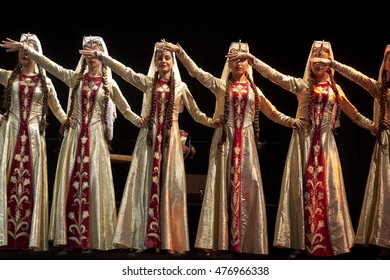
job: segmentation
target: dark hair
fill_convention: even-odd
[[[332,88],[335,94],[336,104],[336,114],[334,122],[335,125],[340,119],[340,101],[339,92],[336,86],[336,82],[332,73],[331,69],[329,68],[328,67],[327,72],[329,75],[331,81],[330,85]],[[335,131],[335,127],[333,127],[333,131]]]
[[[173,111],[175,96],[175,79],[173,70],[171,70],[171,74],[168,82],[170,90],[169,100],[168,101],[168,105],[165,117],[163,141],[164,145],[169,145],[170,131],[172,126],[173,118]],[[159,75],[158,71],[155,71],[153,82],[153,86],[151,96],[151,107],[148,118],[148,123],[147,128],[148,126],[147,142],[148,146],[152,147],[153,143],[153,127],[156,110],[157,101],[156,92],[158,85]],[[171,54],[172,56],[172,51]]]
[[[226,86],[224,98],[224,111],[222,123],[222,133],[220,141],[219,140],[218,144],[219,149],[226,141],[227,133],[226,128],[226,124],[228,119],[230,108],[230,89],[232,74],[233,73],[229,72],[226,83]],[[245,76],[249,83],[255,95],[255,111],[254,120],[253,124],[255,133],[255,140],[257,148],[260,149],[262,145],[259,135],[260,131],[259,117],[260,105],[260,100],[256,85],[250,77],[246,71]]]
[[[40,87],[42,91],[43,95],[42,100],[42,109],[41,118],[39,124],[39,128],[40,134],[43,134],[47,126],[46,117],[48,111],[47,106],[48,108],[48,91],[46,79],[46,76],[43,74],[44,72],[38,64],[38,77],[40,81]],[[12,85],[17,77],[21,72],[22,66],[19,61],[16,66],[13,70],[10,77],[7,82],[7,84],[4,90],[4,94],[3,107],[5,111],[4,116],[7,119],[9,115],[9,112],[11,104],[11,95]]]
[[[381,137],[382,133],[385,128],[384,124],[386,109],[387,99],[386,92],[389,87],[390,89],[390,82],[387,78],[387,70],[383,68],[382,75],[382,81],[379,94],[379,104],[380,112],[378,124],[378,131],[376,135],[377,141],[382,147],[383,143],[381,141]],[[390,53],[390,52],[386,53],[386,58]]]
[[[71,93],[69,109],[67,113],[67,121],[66,121],[62,124],[60,128],[60,132],[61,136],[63,135],[65,131],[69,128],[70,125],[69,120],[72,117],[73,113],[75,100],[76,90],[79,88],[81,80],[82,80],[84,71],[85,71],[87,65],[85,59],[82,62],[82,64],[80,70],[77,74],[77,78],[75,83],[72,89]]]
[[[333,75],[332,71],[329,67],[326,71],[328,74],[330,78],[330,86],[334,92],[335,93],[336,109],[336,114],[333,127],[333,131],[335,134],[336,124],[338,121],[339,123],[340,115],[340,101],[339,92],[336,86],[336,82]],[[314,95],[315,79],[314,79],[312,71],[310,73],[309,88],[310,92],[309,93],[308,116],[311,127],[313,125],[314,108],[313,104],[314,100]],[[326,51],[330,51],[326,48],[323,48],[323,52]]]
[[[103,110],[103,114],[102,118],[104,130],[104,136],[106,141],[109,145],[111,151],[110,141],[111,143],[109,130],[107,124],[107,118],[108,104],[110,96],[110,92],[108,84],[109,84],[107,74],[107,66],[102,63],[102,82],[103,86],[102,87],[104,91]],[[75,99],[76,92],[79,87],[82,80],[84,76],[84,72],[86,68],[87,64],[85,59],[83,59],[80,71],[76,74],[78,75],[75,83],[72,89],[71,94],[69,110],[67,114],[69,119],[73,114]],[[61,127],[60,132],[63,136],[64,131],[69,128],[70,124],[67,120]],[[101,44],[95,44],[98,46],[102,49]]]

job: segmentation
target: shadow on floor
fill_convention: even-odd
[[[193,249],[185,255],[173,255],[163,251],[159,253],[146,251],[142,253],[131,253],[130,250],[123,249],[104,251],[95,250],[89,253],[75,252],[69,252],[64,255],[58,255],[59,249],[53,248],[47,251],[35,252],[29,252],[18,250],[0,251],[0,259],[5,260],[72,260],[76,259],[93,260],[175,260],[257,260],[288,260],[290,255],[294,250],[282,249],[271,247],[268,255],[241,254],[228,252],[225,252],[208,256],[202,251],[197,249]],[[363,247],[357,246],[352,249],[350,253],[328,258],[308,256],[303,254],[296,257],[296,260],[375,260],[380,250],[378,247],[374,246]],[[386,257],[388,261],[390,258]]]

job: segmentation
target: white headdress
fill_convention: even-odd
[[[241,42],[241,40],[238,42],[232,42],[229,48],[229,52],[227,53],[240,51],[249,52],[249,45],[246,43]],[[226,81],[229,73],[230,72],[228,58],[227,58],[222,72],[221,79]],[[252,81],[253,79],[253,73],[252,66],[249,65],[247,71],[247,72]]]
[[[311,48],[308,59],[306,65],[304,74],[303,79],[307,80],[310,78],[311,74],[311,64],[310,60],[311,58],[320,56],[323,51],[329,52],[329,58],[334,59],[334,57],[330,42],[328,42],[323,40],[321,41],[314,41]],[[334,74],[334,70],[335,69],[331,68],[332,74]]]
[[[334,57],[330,42],[328,42],[323,40],[321,41],[314,41],[311,48],[306,65],[304,74],[303,79],[305,80],[309,80],[311,76],[311,64],[310,59],[314,57],[324,57],[332,59],[333,61]],[[334,128],[336,128],[340,126],[340,118],[338,118],[334,124]],[[338,114],[337,110],[338,106],[335,106],[333,110],[333,116],[335,116]],[[334,75],[334,69],[330,67],[332,75]],[[327,55],[323,56],[324,53],[329,54],[329,57]],[[328,80],[329,78],[329,74],[327,78]]]
[[[181,86],[185,86],[182,82],[181,77],[176,58],[174,51],[172,54],[174,63],[173,66],[173,71],[175,82],[175,92],[179,91]],[[147,76],[153,78],[154,78],[155,74],[157,70],[156,65],[156,52],[162,50],[155,47],[154,48],[154,49],[150,65],[148,71]],[[148,108],[150,107],[151,103],[149,99],[152,96],[147,96],[144,92],[143,101],[141,115],[141,116],[145,117],[149,113],[149,109]]]
[[[24,42],[30,46],[33,47],[34,50],[41,54],[43,54],[42,46],[41,45],[40,41],[36,35],[34,34],[27,33],[23,33],[20,38],[20,42]],[[46,75],[46,71],[42,68],[43,74]],[[38,69],[35,70],[38,72]],[[36,64],[36,68],[38,67]]]
[[[151,61],[148,72],[147,76],[151,77],[153,78],[157,69],[155,63],[156,56],[156,52],[160,50],[161,52],[161,49],[156,49],[158,48],[154,47],[153,55]],[[179,71],[177,62],[176,58],[175,53],[172,53],[173,57],[174,64],[173,67],[173,71],[176,84],[176,86],[180,85],[181,83],[181,76]]]
[[[390,44],[386,46],[384,53],[383,59],[380,67],[378,80],[382,85],[382,77],[383,71],[385,67],[386,57],[387,53],[390,52]]]
[[[384,68],[385,70],[386,57],[390,51],[390,45],[387,45],[385,49],[383,59],[380,67],[378,81],[383,87],[382,75],[383,73]],[[373,119],[375,123],[377,123],[379,122],[380,110],[380,100],[379,95],[377,99],[376,97],[374,101],[373,115]]]
[[[117,116],[116,107],[110,97],[109,100],[107,110],[107,127],[109,134],[110,141],[113,137],[113,128],[115,119]],[[97,44],[102,46],[102,50],[100,51],[107,55],[108,55],[108,50],[104,41],[102,37],[98,36],[84,36],[83,39],[83,45],[82,43],[83,48],[88,46],[89,45],[92,47],[93,44]],[[75,70],[78,73],[81,69],[82,65],[85,58],[84,56],[81,56],[79,60],[78,64]],[[107,67],[107,76],[108,80],[112,80],[112,73],[111,69]],[[68,112],[70,106],[72,89],[69,90],[68,103]],[[88,64],[85,69],[84,73],[88,73]]]

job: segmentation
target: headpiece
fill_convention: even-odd
[[[155,47],[154,48],[153,54],[152,58],[148,72],[147,76],[151,77],[153,78],[157,69],[155,64],[156,54],[158,51],[162,51],[162,50]],[[176,57],[174,51],[172,54],[174,63],[173,68],[174,77],[176,82],[176,85],[179,85],[181,82],[181,76],[179,71],[177,62]],[[165,42],[165,39],[161,39],[162,42]]]
[[[23,33],[20,38],[20,42],[28,44],[31,47],[40,54],[43,54],[42,47],[40,41],[36,35],[34,34],[27,33]],[[46,71],[42,68],[43,74],[46,75]],[[38,69],[35,70],[38,72]],[[37,65],[36,68],[38,67]]]
[[[20,42],[26,43],[31,46],[38,52],[41,54],[43,53],[42,50],[42,48],[40,42],[38,38],[35,34],[25,33],[23,33],[20,38]]]
[[[174,62],[172,70],[173,70],[174,77],[175,81],[175,91],[177,92],[180,90],[179,87],[184,85],[182,82],[180,73],[177,62],[175,53],[173,51],[172,53],[172,57]],[[155,63],[156,63],[156,53],[163,50],[157,48],[154,45],[154,49],[150,65],[148,71],[147,76],[153,78],[154,78],[155,74],[157,70]],[[148,99],[152,96],[147,96],[144,92],[143,101],[141,115],[143,117],[150,113],[148,108],[149,108],[152,102]],[[160,39],[163,43],[166,39]]]
[[[385,49],[382,62],[380,67],[378,80],[381,84],[382,82],[382,74],[385,67],[386,60],[386,56],[389,54],[390,50],[390,44],[388,44]]]
[[[232,42],[229,48],[229,49],[228,53],[241,52],[249,52],[249,45],[246,43],[242,43],[240,39],[239,42]],[[227,57],[222,73],[221,78],[221,79],[226,81],[229,73],[230,71],[229,66],[229,62]],[[253,80],[253,74],[252,66],[249,65],[247,71],[249,75],[249,77]]]
[[[382,62],[380,67],[378,81],[383,87],[382,75],[385,68],[386,58],[387,55],[390,55],[390,44],[386,45],[384,53]],[[378,122],[380,114],[380,106],[379,102],[380,102],[379,98],[375,98],[374,103],[373,114],[373,118],[376,124]]]
[[[101,52],[108,55],[108,51],[105,43],[102,37],[98,36],[93,36],[84,36],[82,44],[83,48],[92,48],[94,44],[101,46]],[[109,100],[107,110],[107,126],[109,133],[110,141],[113,137],[113,126],[115,119],[117,116],[116,107],[110,97]],[[75,70],[76,72],[80,72],[85,57],[82,55],[79,60],[78,64]],[[108,80],[112,80],[112,73],[111,69],[107,66],[107,76]],[[72,90],[70,88],[68,99],[68,109],[69,111],[70,101]],[[88,73],[88,64],[85,69],[84,73]]]
[[[314,57],[324,57],[329,58],[333,60],[334,58],[333,53],[330,42],[328,42],[323,40],[321,41],[314,41],[312,45],[310,53],[307,61],[305,70],[303,78],[306,80],[310,78],[311,74],[311,64],[310,59]],[[331,68],[332,74],[334,74],[334,70],[335,69]]]

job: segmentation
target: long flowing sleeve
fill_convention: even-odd
[[[28,57],[34,60],[35,62],[57,78],[64,82],[67,86],[71,87],[74,85],[76,77],[75,76],[75,71],[73,70],[67,69],[56,63],[45,56],[34,50],[33,48],[29,47],[25,47],[25,51]]]
[[[296,118],[304,119],[308,120],[309,118],[308,114],[309,98],[310,95],[306,93],[310,86],[308,81],[302,78],[296,78],[289,75],[282,74],[282,73],[274,69],[260,60],[256,58],[251,64],[253,68],[257,71],[263,76],[284,89],[291,92],[296,95],[298,102],[298,106],[296,114]]]
[[[102,58],[102,63],[104,64],[121,77],[126,81],[139,89],[143,92],[147,89],[150,83],[149,84],[148,77],[145,75],[140,73],[136,73],[132,68],[126,66],[122,63],[117,60],[106,54],[103,53],[101,54]]]
[[[257,71],[264,77],[288,91],[293,92],[291,93],[297,94],[301,93],[303,90],[307,88],[307,84],[304,80],[300,78],[296,78],[289,75],[282,74],[282,73],[276,70],[257,58],[255,58],[252,67]]]
[[[8,82],[8,80],[12,73],[12,71],[1,69],[0,70],[0,84],[3,84],[1,85],[6,86]]]
[[[373,121],[364,116],[360,113],[359,113],[357,109],[348,99],[345,95],[344,93],[338,85],[339,97],[340,105],[343,112],[355,123],[361,127],[370,131],[371,131],[372,134],[376,134],[377,128],[377,127]]]
[[[112,99],[114,103],[124,117],[132,123],[137,126],[138,126],[142,118],[135,113],[134,113],[131,108],[127,101],[123,95],[118,85],[115,80],[111,80],[112,88]]]
[[[193,77],[194,77],[207,88],[208,88],[214,92],[213,88],[217,88],[219,86],[215,83],[217,83],[219,79],[215,79],[215,77],[211,74],[210,73],[205,71],[201,68],[196,65],[196,64],[188,55],[184,50],[185,49],[180,48],[180,52],[176,54],[178,58],[187,70],[192,78]]]
[[[49,78],[46,78],[46,81],[48,89],[48,105],[55,116],[59,121],[61,124],[67,119],[67,115],[63,109],[58,99],[56,90],[55,90],[54,86]]]
[[[179,53],[176,54],[178,58],[187,70],[191,77],[195,77],[200,83],[211,91],[215,95],[216,99],[215,110],[213,116],[214,120],[218,119],[221,114],[223,114],[224,102],[224,95],[226,87],[226,82],[221,79],[215,77],[211,74],[198,67],[194,61],[189,57],[185,51],[181,48]]]
[[[197,122],[209,127],[214,127],[213,121],[212,118],[207,117],[207,115],[200,110],[192,95],[187,86],[188,85],[184,85],[183,90],[183,95],[182,95],[184,103],[186,107],[193,119]]]
[[[356,70],[355,69],[351,67],[334,60],[333,62],[333,66],[335,70],[350,80],[355,82],[361,86],[366,90],[374,97],[379,93],[380,86],[379,82],[372,78],[370,78],[361,72]]]
[[[268,100],[260,90],[261,89],[257,89],[259,93],[260,99],[260,110],[271,120],[277,123],[287,127],[292,127],[294,120],[295,119],[289,116],[288,116],[277,110],[275,106]]]

